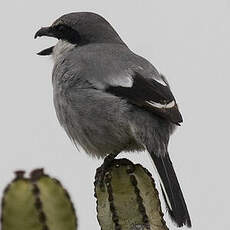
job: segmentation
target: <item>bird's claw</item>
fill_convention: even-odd
[[[102,165],[97,170],[96,174],[96,178],[97,184],[99,184],[101,190],[105,189],[104,188],[105,183],[104,183],[106,175],[110,168],[114,159],[115,159],[116,155],[114,154],[109,154],[111,155],[106,156]]]

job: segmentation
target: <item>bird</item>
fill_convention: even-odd
[[[169,215],[174,223],[179,227],[184,226],[191,227],[191,221],[187,206],[184,198],[168,152],[169,138],[174,131],[183,121],[177,102],[165,77],[146,59],[134,53],[126,44],[107,20],[98,14],[91,12],[73,12],[61,16],[48,27],[42,27],[36,33],[34,38],[45,36],[58,39],[57,44],[38,52],[41,56],[52,55],[54,65],[52,74],[53,96],[54,105],[59,122],[75,145],[83,148],[86,153],[97,158],[102,158],[110,162],[122,151],[130,152],[147,150],[156,168],[161,180],[161,188]]]

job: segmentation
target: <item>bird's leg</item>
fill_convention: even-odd
[[[110,154],[106,156],[102,165],[102,166],[97,169],[96,175],[97,181],[100,185],[101,189],[103,188],[103,184],[105,175],[107,171],[118,154],[119,153],[114,153]]]

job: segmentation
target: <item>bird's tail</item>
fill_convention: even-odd
[[[162,191],[166,204],[170,216],[179,228],[180,227],[184,225],[191,227],[191,222],[190,218],[184,198],[181,190],[171,161],[167,152],[164,156],[158,156],[154,153],[150,153],[151,157],[153,160],[160,177],[163,184],[163,188],[161,184],[161,187]]]

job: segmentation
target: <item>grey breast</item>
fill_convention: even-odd
[[[133,68],[146,69],[152,71],[156,70],[149,68],[150,64],[139,58],[130,52],[127,52],[127,48],[120,45],[112,46],[109,44],[94,45],[79,47],[69,52],[58,60],[54,67],[53,74],[54,98],[54,102],[57,115],[59,121],[73,142],[83,147],[85,151],[95,156],[102,157],[107,154],[119,152],[123,150],[132,151],[144,148],[134,137],[132,128],[128,118],[131,105],[124,100],[107,93],[103,90],[106,85],[109,78],[116,79],[119,83],[119,77],[122,81],[123,74],[129,74],[127,70]]]

